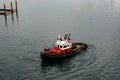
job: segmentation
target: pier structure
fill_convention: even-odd
[[[15,0],[10,0],[10,8],[7,8],[8,5],[6,5],[6,1],[4,0],[3,4],[3,8],[1,9],[0,10],[0,15],[5,15],[5,16],[18,11],[18,2],[19,1]],[[15,9],[13,6],[13,1],[15,2]]]

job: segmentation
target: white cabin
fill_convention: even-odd
[[[62,50],[68,49],[72,47],[72,43],[71,40],[57,40],[56,43],[56,47],[57,47]]]

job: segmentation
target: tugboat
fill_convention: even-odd
[[[72,40],[70,38],[70,33],[66,33],[68,34],[65,34],[64,38],[59,35],[56,42],[55,46],[51,48],[47,49],[46,48],[40,52],[41,58],[43,60],[54,60],[63,59],[64,57],[64,59],[75,55],[76,54],[77,54],[86,50],[88,46],[86,45],[88,44],[78,42],[76,43],[72,43]]]

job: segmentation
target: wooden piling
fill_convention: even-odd
[[[17,0],[15,0],[16,12],[18,9],[18,5]]]
[[[4,4],[4,14],[6,15],[7,14],[6,11],[6,3],[5,0],[3,6]]]
[[[13,14],[14,9],[13,11],[13,7],[12,0],[10,0],[11,11]]]

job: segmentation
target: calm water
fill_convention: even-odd
[[[6,17],[0,15],[0,80],[119,80],[120,78],[120,22],[120,0],[19,0],[19,5],[18,18],[15,13]],[[71,37],[73,40],[73,42],[79,41],[82,42],[87,43],[89,47],[87,51],[77,55],[69,59],[63,61],[55,62],[50,62],[42,63],[39,53],[44,47],[49,47],[53,46],[57,36],[65,32],[69,32],[72,34]],[[0,0],[0,9],[2,6]]]

